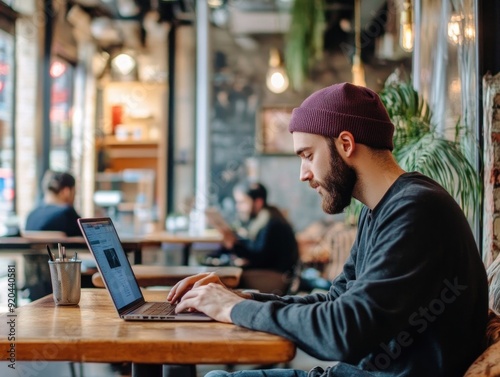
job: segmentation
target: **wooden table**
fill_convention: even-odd
[[[234,288],[238,286],[242,272],[242,269],[238,267],[216,267],[194,266],[167,266],[145,265],[131,265],[140,287],[145,287],[158,285],[161,286],[173,286],[179,281],[189,276],[205,272],[213,272],[217,271],[217,274],[223,283],[230,288]],[[105,287],[100,273],[95,273],[92,277],[92,283],[97,287]]]
[[[154,232],[143,236],[142,242],[151,242],[174,243],[183,244],[183,257],[182,264],[186,266],[189,264],[190,253],[192,245],[195,243],[219,243],[222,241],[222,237],[219,232],[215,231],[209,231],[196,235],[189,234],[188,232],[181,232],[173,233],[165,231]]]
[[[19,308],[12,313],[0,314],[0,351],[6,360],[12,352],[16,363],[26,361],[125,362],[133,362],[133,371],[137,376],[141,368],[136,365],[153,364],[157,365],[166,364],[270,364],[290,361],[295,356],[295,347],[293,343],[278,336],[246,329],[234,325],[215,322],[128,322],[119,318],[107,292],[102,289],[83,289],[79,306],[56,307],[51,295]],[[147,300],[165,300],[167,291],[144,291]],[[14,334],[16,341],[8,340],[8,334]]]

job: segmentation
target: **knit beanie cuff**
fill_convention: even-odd
[[[391,122],[365,118],[358,116],[329,111],[327,110],[298,107],[293,110],[289,130],[291,133],[296,132],[301,132],[322,135],[328,137],[338,137],[342,131],[349,131],[354,137],[356,142],[370,146],[374,148],[381,148],[393,149],[393,139],[394,126]]]
[[[329,137],[338,137],[342,131],[347,131],[354,135],[355,142],[379,149],[393,149],[393,139],[394,127],[385,108],[378,95],[368,88],[347,83],[333,85],[317,91],[311,95],[297,108],[293,110],[289,126],[290,132],[301,132],[321,135]]]

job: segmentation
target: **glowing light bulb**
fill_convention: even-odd
[[[282,93],[288,88],[289,84],[289,80],[285,70],[282,66],[280,56],[278,50],[273,47],[270,51],[269,67],[268,71],[266,75],[266,84],[269,90],[276,94]]]
[[[451,15],[450,20],[448,23],[448,37],[451,42],[455,44],[457,44],[461,43],[462,39],[461,27],[462,21],[462,17],[458,14],[455,13]]]
[[[402,49],[410,53],[413,50],[414,40],[413,24],[411,4],[410,2],[405,2],[403,6],[404,6],[402,13],[401,11],[400,26],[400,37],[399,42]]]
[[[266,76],[266,84],[269,90],[275,93],[283,93],[287,89],[289,85],[289,81],[287,76],[283,69],[279,68],[270,68]]]
[[[472,15],[470,15],[465,19],[464,32],[464,37],[466,40],[473,41],[475,38],[475,28],[474,19]]]
[[[135,59],[129,55],[124,53],[121,53],[112,60],[112,67],[122,75],[126,75],[132,72],[136,65]]]

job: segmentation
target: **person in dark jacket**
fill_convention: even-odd
[[[199,274],[179,282],[170,292],[168,300],[178,303],[176,312],[194,308],[219,321],[232,323],[251,329],[273,333],[289,339],[310,355],[323,360],[335,360],[339,363],[325,369],[317,367],[309,371],[292,370],[240,371],[238,377],[263,376],[299,377],[368,376],[463,376],[466,370],[485,349],[485,334],[488,310],[488,289],[485,269],[467,219],[454,199],[435,181],[417,172],[405,172],[397,163],[392,155],[394,126],[377,94],[367,88],[344,83],[330,86],[314,93],[293,111],[289,129],[292,133],[295,151],[301,159],[300,179],[306,182],[321,195],[323,211],[331,214],[341,212],[354,197],[364,204],[358,223],[358,231],[355,242],[341,274],[334,279],[328,292],[307,295],[302,297],[237,292],[227,289],[214,274]],[[212,371],[206,377],[233,375],[223,371]]]
[[[241,259],[237,263],[247,269],[260,268],[274,270],[280,272],[286,272],[292,270],[298,259],[298,248],[293,229],[280,210],[274,206],[267,204],[267,190],[264,185],[258,182],[244,181],[234,186],[233,193],[237,213],[241,225],[234,231],[228,230],[223,232],[223,246],[220,251],[223,254],[231,254]]]
[[[44,175],[42,182],[44,193],[43,203],[31,211],[26,219],[25,230],[49,231],[60,231],[65,233],[67,237],[82,236],[76,220],[81,216],[76,211],[74,207],[74,203],[76,191],[76,184],[75,179],[69,172],[58,172],[49,170]]]
[[[283,284],[291,279],[298,261],[298,247],[293,228],[278,208],[267,203],[267,190],[263,184],[247,180],[234,185],[233,194],[237,212],[241,225],[235,232],[230,229],[220,229],[223,235],[222,248],[214,255],[209,258],[212,262],[228,261],[232,264],[240,266],[244,269],[241,279],[240,288],[254,288],[258,287],[262,290],[268,292],[280,290],[283,294],[287,284]],[[266,271],[276,272],[278,274],[266,273]]]

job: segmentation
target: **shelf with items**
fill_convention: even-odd
[[[96,142],[98,157],[98,177],[95,190],[99,190],[104,186],[114,187],[118,184],[104,183],[102,174],[122,174],[129,170],[146,170],[154,173],[153,188],[152,195],[148,196],[153,202],[146,207],[156,209],[154,217],[159,222],[164,222],[164,211],[166,199],[166,149],[167,99],[167,87],[164,83],[122,82],[107,81],[99,83],[100,113],[98,120],[99,137]],[[130,196],[121,200],[116,210],[124,213],[131,212],[136,220],[141,215],[136,209],[135,203],[139,203],[138,197]],[[118,187],[123,187],[132,192],[137,189],[137,185],[131,188],[127,183],[122,182]]]
[[[104,135],[114,135],[117,139],[124,140],[157,140],[161,133],[161,125],[165,124],[166,116],[165,112],[166,104],[166,97],[167,93],[165,84],[136,82],[109,82],[102,86],[103,96],[103,122],[102,126]]]
[[[118,172],[110,172],[98,173],[96,176],[96,189],[94,193],[94,203],[98,210],[102,211],[109,216],[117,223],[119,230],[123,233],[143,234],[147,232],[147,227],[154,228],[154,222],[157,218],[156,209],[156,175],[154,170],[150,169],[142,169],[128,168]]]
[[[108,135],[100,142],[101,146],[110,146],[108,147],[116,146],[120,146],[133,145],[147,147],[156,147],[158,144],[158,140],[152,139],[126,139],[124,140],[112,135]]]

